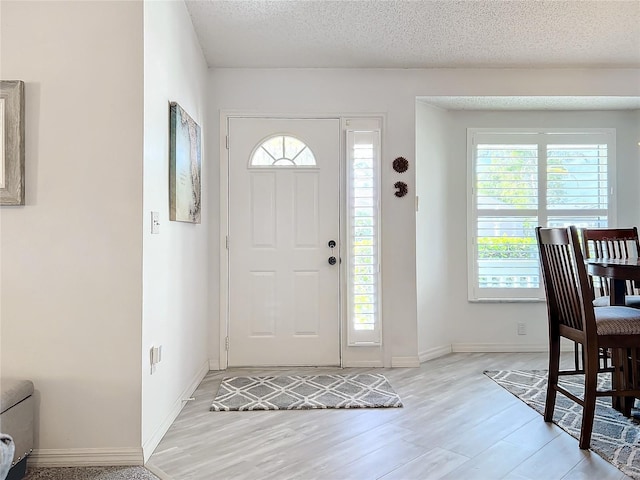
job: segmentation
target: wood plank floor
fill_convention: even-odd
[[[420,368],[371,369],[385,375],[404,403],[404,407],[397,409],[375,409],[237,412],[210,412],[209,407],[221,380],[224,376],[323,373],[349,373],[356,369],[317,368],[279,369],[232,369],[208,374],[194,394],[195,400],[186,405],[149,460],[148,466],[165,479],[182,480],[242,479],[361,480],[499,479],[518,480],[590,479],[615,480],[629,478],[593,452],[579,450],[577,440],[554,425],[545,423],[540,415],[483,374],[483,370],[520,369],[546,369],[547,355],[540,353],[456,353],[423,363]]]

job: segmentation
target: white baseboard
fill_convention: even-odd
[[[507,353],[518,353],[541,352],[548,352],[548,344],[532,344],[528,345],[516,344],[502,344],[480,343],[455,343],[451,345],[451,352],[484,352]]]
[[[35,449],[28,458],[29,466],[40,467],[86,466],[136,466],[143,465],[144,461],[142,448],[136,447],[129,448],[87,448],[65,449]]]
[[[391,357],[391,368],[412,368],[420,366],[420,360],[418,356],[409,356],[405,357]]]
[[[217,371],[221,370],[220,365],[220,363],[218,359],[210,359],[209,362],[209,370],[216,371]]]
[[[165,420],[159,425],[151,436],[143,443],[144,461],[145,463],[149,458],[179,414],[186,403],[186,399],[191,396],[209,370],[209,361],[205,361],[201,367],[197,372],[189,384],[175,401]]]
[[[448,344],[450,345],[445,345],[431,348],[419,353],[419,359],[420,363],[437,358],[443,356],[452,352],[452,345]]]
[[[370,360],[368,361],[352,360],[350,361],[344,361],[342,365],[345,368],[382,368],[384,365],[381,360]]]

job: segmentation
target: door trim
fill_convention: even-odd
[[[227,340],[229,333],[229,310],[230,306],[229,297],[230,292],[229,263],[229,251],[226,244],[229,233],[229,151],[227,147],[227,137],[229,133],[229,119],[234,118],[299,119],[334,119],[343,124],[344,115],[320,114],[309,115],[301,114],[280,114],[250,113],[230,111],[220,111],[219,145],[220,149],[220,224],[219,235],[220,255],[219,259],[220,263],[219,290],[220,296],[219,321],[219,369],[224,370],[228,368],[228,361]],[[344,134],[341,127],[339,143],[340,147],[339,170],[340,193],[339,214],[339,221],[340,241],[344,242],[345,200],[344,182],[345,178]],[[339,313],[339,358],[340,366],[343,367],[344,347],[343,328],[344,296],[344,267],[340,264]]]

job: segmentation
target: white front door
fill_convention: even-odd
[[[340,365],[339,281],[340,137],[340,123],[338,119],[229,118],[229,335],[228,366]],[[329,257],[335,257],[336,264],[329,264]],[[329,246],[330,240],[336,243],[333,249]]]

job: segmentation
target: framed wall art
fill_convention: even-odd
[[[169,184],[170,206],[170,220],[175,221],[187,222],[201,224],[201,128],[176,102],[170,102],[170,150],[169,154],[170,160]]]
[[[25,205],[25,142],[24,81],[0,81],[0,205]]]

